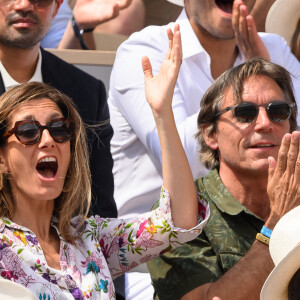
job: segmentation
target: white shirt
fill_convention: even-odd
[[[111,149],[114,161],[113,171],[115,183],[115,191],[114,195],[120,217],[139,214],[149,210],[159,197],[159,191],[162,183],[161,160],[161,154],[158,136],[151,110],[145,98],[144,85],[144,77],[141,64],[141,56],[148,56],[153,68],[153,74],[156,75],[168,49],[167,27],[173,28],[175,23],[171,23],[165,26],[150,26],[134,34],[126,41],[118,49],[110,80],[109,103],[111,122],[114,130],[114,134],[111,144]],[[189,161],[194,178],[202,176],[206,173],[206,169],[200,164],[198,157],[199,146],[194,136],[197,131],[197,119],[201,98],[214,80],[211,74],[209,54],[202,47],[191,26],[184,9],[176,22],[180,24],[183,49],[183,60],[173,98],[173,109],[178,131]],[[284,39],[274,34],[259,33],[268,50],[272,61],[285,67],[294,75],[293,79],[297,103],[300,103],[300,63],[291,53]],[[234,66],[244,63],[244,57],[241,52],[237,57]]]
[[[6,91],[20,84],[19,82],[15,81],[7,71],[3,65],[1,61],[0,62],[0,71],[5,89]],[[27,81],[29,82],[34,82],[32,81],[39,82],[43,82],[41,69],[42,59],[41,51],[39,50],[38,62],[37,63],[36,67],[35,72],[30,80]]]

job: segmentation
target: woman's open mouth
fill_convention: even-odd
[[[223,11],[227,13],[232,13],[233,4],[233,0],[215,0],[216,5]]]
[[[55,157],[45,157],[38,161],[36,168],[37,171],[42,177],[47,178],[54,178],[57,173],[58,169],[58,165],[57,161]]]

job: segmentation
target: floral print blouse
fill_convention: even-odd
[[[92,299],[111,300],[116,298],[112,279],[137,266],[155,257],[179,246],[183,243],[197,237],[206,223],[209,216],[209,209],[207,203],[199,201],[199,223],[195,228],[188,230],[177,228],[173,224],[171,214],[169,196],[167,190],[162,190],[160,200],[160,207],[153,211],[143,214],[136,218],[123,220],[119,219],[106,219],[96,216],[87,219],[85,223],[85,229],[81,239],[78,239],[74,245],[64,241],[60,234],[60,270],[55,269],[48,266],[41,247],[34,233],[28,229],[18,225],[6,218],[0,219],[0,273],[2,277],[18,283],[28,288],[41,300],[60,299]],[[58,231],[54,217],[51,225]],[[76,217],[72,223],[76,222]]]

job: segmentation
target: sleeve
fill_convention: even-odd
[[[128,40],[119,47],[114,64],[110,80],[109,100],[110,109],[114,111],[118,111],[126,120],[138,138],[143,144],[151,157],[161,169],[161,153],[158,135],[154,120],[153,115],[145,97],[144,84],[144,73],[143,75],[141,60],[143,56],[148,56],[152,65],[153,75],[157,74],[168,49],[168,40],[166,31],[167,26],[156,28],[150,27],[140,33],[136,33]],[[189,99],[184,99],[177,83],[176,84],[173,97],[172,105],[176,124],[179,135],[188,159],[194,176],[199,177],[200,163],[198,159],[198,144],[194,136],[197,131],[197,113],[191,116],[186,107],[185,102]],[[119,123],[115,126],[121,126]]]
[[[102,219],[97,216],[91,221],[86,222],[92,222],[96,221],[97,227],[95,232],[85,231],[85,234],[93,239],[99,240],[99,244],[106,259],[113,278],[118,276],[126,272],[135,267],[139,264],[144,263],[155,257],[182,245],[182,244],[195,238],[199,235],[208,220],[210,213],[208,205],[205,201],[199,199],[202,210],[199,215],[199,224],[195,227],[189,230],[179,228],[174,226],[171,215],[169,194],[166,190],[162,190],[160,200],[160,205],[157,209],[132,219]]]
[[[218,262],[218,258],[204,232],[203,232],[194,240],[187,243],[180,247],[150,261],[146,264],[151,275],[152,283],[155,290],[155,299],[174,300],[179,299],[187,293],[197,287],[209,282],[214,282],[224,273]]]

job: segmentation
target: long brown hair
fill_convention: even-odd
[[[87,215],[91,200],[91,183],[87,145],[85,128],[80,116],[70,98],[56,89],[48,85],[41,83],[32,82],[22,84],[13,88],[5,93],[0,97],[0,147],[4,147],[5,143],[1,136],[10,128],[7,128],[10,115],[17,109],[29,101],[46,98],[54,102],[60,109],[63,115],[72,119],[75,124],[75,128],[74,137],[70,140],[71,154],[71,158],[62,193],[55,201],[54,215],[58,218],[58,224],[60,232],[63,238],[71,243],[81,235],[75,232],[79,232]],[[9,181],[4,173],[0,173],[0,217],[12,218],[14,214],[13,196],[11,190]],[[76,231],[71,233],[71,219],[76,216],[80,216]]]

